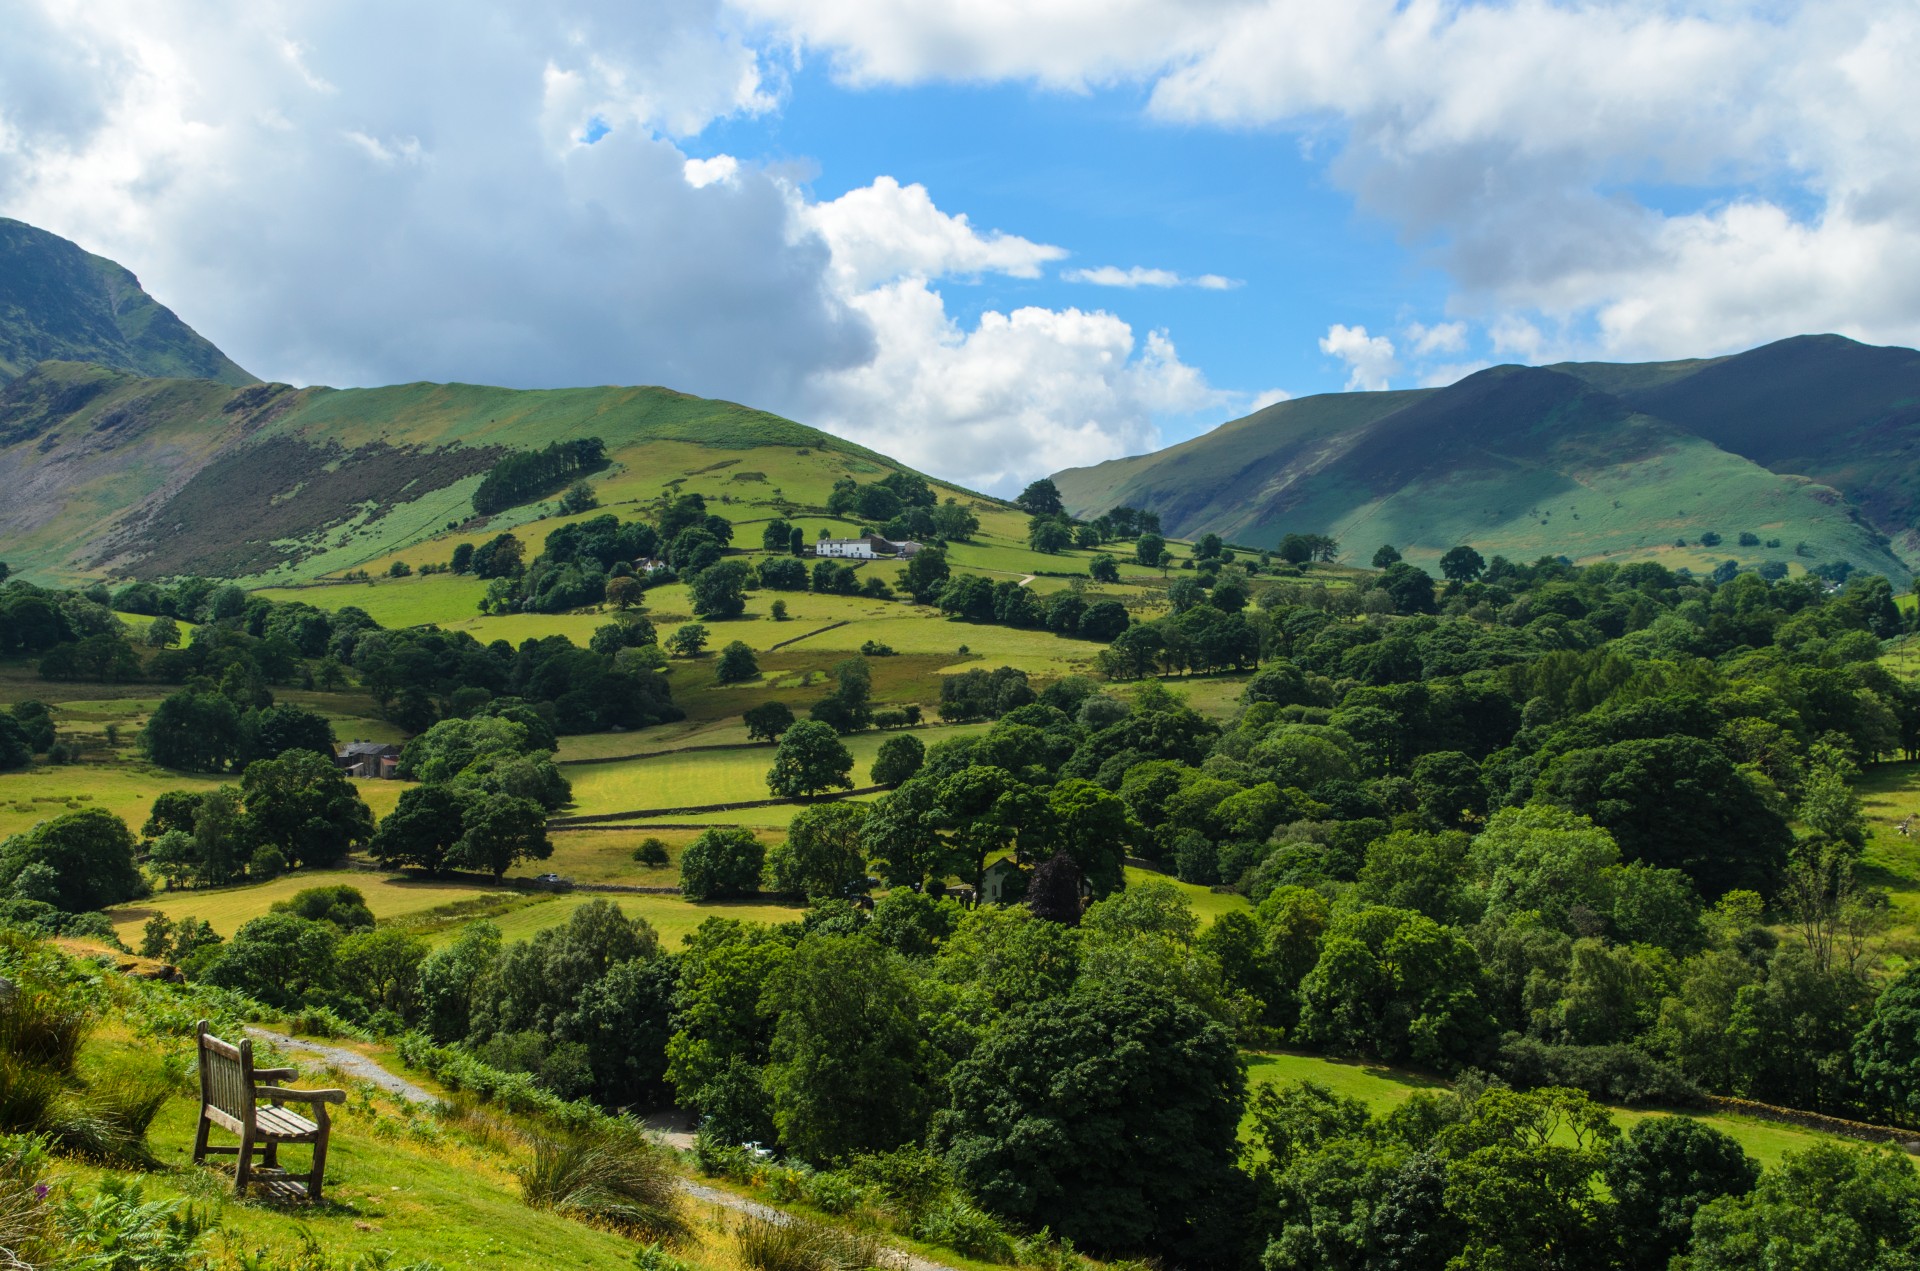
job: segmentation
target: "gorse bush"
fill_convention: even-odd
[[[735,1234],[740,1261],[755,1271],[867,1271],[880,1265],[882,1245],[872,1233],[845,1230],[799,1219],[780,1220],[755,1217],[746,1219]]]
[[[516,1171],[528,1204],[633,1235],[671,1241],[683,1239],[691,1229],[673,1168],[664,1151],[648,1140],[639,1126],[629,1120],[608,1120],[599,1125],[535,1141],[533,1160]]]

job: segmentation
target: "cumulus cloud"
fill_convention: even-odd
[[[1007,489],[1062,464],[1094,461],[1154,444],[1156,420],[1219,400],[1160,331],[1143,335],[1109,312],[1020,308],[961,324],[948,314],[936,283],[988,274],[1034,279],[1067,252],[939,209],[926,188],[885,177],[818,204],[779,173],[726,154],[691,158],[676,144],[718,120],[775,109],[781,87],[766,62],[713,0],[643,8],[586,0],[540,10],[481,0],[456,22],[367,2],[163,9],[124,0],[80,7],[20,3],[0,63],[0,209],[132,265],[151,289],[256,374],[344,386],[431,378],[527,386],[647,382],[752,402],[846,433],[933,471],[979,486]]]
[[[1321,351],[1346,363],[1350,370],[1346,384],[1348,390],[1382,390],[1389,387],[1389,377],[1399,369],[1395,348],[1390,338],[1383,336],[1370,336],[1365,326],[1334,324],[1319,342]]]
[[[1429,325],[1413,322],[1408,325],[1407,334],[1413,353],[1417,356],[1427,356],[1444,353],[1457,353],[1465,349],[1467,342],[1467,323],[1459,321]]]
[[[1045,264],[1065,258],[1066,249],[995,231],[982,234],[973,227],[966,215],[940,212],[924,185],[901,185],[891,176],[883,176],[830,202],[801,206],[800,215],[831,247],[835,273],[844,287],[858,291],[895,277],[931,278],[996,273],[1022,278],[1037,278]]]
[[[826,243],[793,230],[788,190],[771,177],[709,159],[691,168],[672,140],[725,117],[767,110],[775,99],[757,57],[713,3],[641,7],[573,2],[562,10],[477,1],[458,18],[373,3],[173,6],[108,0],[84,6],[15,3],[9,13],[32,37],[0,41],[0,209],[129,264],[158,295],[255,373],[304,382],[367,384],[424,378],[532,385],[647,382],[784,404],[817,372],[867,359],[874,337],[865,319],[840,299]]]
[[[1190,287],[1208,290],[1227,290],[1241,285],[1238,281],[1216,274],[1186,276],[1170,270],[1136,266],[1125,269],[1107,265],[1063,271],[1061,276],[1065,281],[1125,289]]]
[[[1515,315],[1555,333],[1555,352],[1657,357],[1734,348],[1800,331],[1831,329],[1873,341],[1920,341],[1920,173],[1910,161],[1920,137],[1920,10],[1859,0],[1789,0],[1764,6],[1707,0],[1607,0],[1583,5],[1542,0],[1357,0],[1334,6],[1263,0],[927,4],[912,0],[734,0],[796,44],[825,52],[850,83],[1009,79],[1074,90],[1112,82],[1147,86],[1150,114],[1187,125],[1290,130],[1328,159],[1333,178],[1454,278],[1453,314],[1491,323]]]
[[[1028,279],[1065,254],[1062,249],[974,227],[964,215],[941,212],[926,189],[884,177],[829,202],[799,206],[798,216],[832,246],[834,276],[844,302],[867,319],[879,342],[871,361],[817,375],[804,399],[806,418],[924,469],[953,476],[977,488],[1010,491],[1040,473],[1098,461],[1157,445],[1157,419],[1212,407],[1226,399],[1180,358],[1169,336],[1155,330],[1140,341],[1129,324],[1111,313],[1031,306],[983,313],[969,330],[949,314],[936,282],[990,272]]]

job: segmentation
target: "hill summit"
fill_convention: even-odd
[[[1365,561],[1383,543],[1424,564],[1461,542],[1519,559],[1561,554],[1576,560],[1659,557],[1674,566],[1846,565],[1905,579],[1920,561],[1920,353],[1824,335],[1789,339],[1731,357],[1648,364],[1569,363],[1545,367],[1495,366],[1438,389],[1317,395],[1280,403],[1159,452],[1056,473],[1054,479],[1071,511],[1093,515],[1122,503],[1159,513],[1169,531],[1186,537],[1211,532],[1251,546],[1272,547],[1287,533],[1326,534],[1340,541],[1347,559]]]
[[[254,383],[256,379],[143,290],[137,278],[118,263],[86,252],[71,241],[16,220],[0,218],[0,385],[45,360],[85,361],[140,375],[209,379],[236,387]]]

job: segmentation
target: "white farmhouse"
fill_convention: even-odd
[[[818,557],[867,560],[900,557],[911,557],[920,550],[921,544],[911,541],[897,543],[879,536],[846,539],[824,538],[814,543],[814,554]]]

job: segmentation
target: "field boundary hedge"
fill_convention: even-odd
[[[1739,1098],[1715,1095],[1702,1095],[1703,1103],[1711,1110],[1724,1114],[1745,1116],[1861,1140],[1894,1144],[1910,1152],[1920,1153],[1920,1131],[1869,1124],[1796,1109],[1785,1108]]]
[[[764,651],[769,653],[785,647],[844,626],[850,625],[852,620],[841,620],[771,645]]]
[[[664,808],[631,810],[610,813],[551,819],[547,822],[549,829],[566,829],[613,822],[669,816],[745,810],[792,804],[806,805],[840,800],[864,794],[882,793],[893,788],[885,785],[872,785],[838,792],[829,792],[802,798],[775,798],[702,805],[690,805]]]

